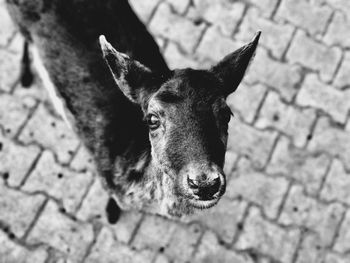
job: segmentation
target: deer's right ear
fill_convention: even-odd
[[[147,88],[146,85],[152,77],[152,73],[151,70],[137,61],[132,59],[125,54],[118,52],[106,39],[102,34],[99,38],[100,46],[102,50],[103,56],[109,68],[116,83],[124,94],[128,99],[135,103],[140,103],[140,98],[141,94],[145,92]]]
[[[242,80],[247,69],[250,63],[254,56],[257,47],[261,32],[258,31],[251,42],[247,44],[228,55],[224,58],[215,66],[211,70],[218,78],[222,80],[224,87],[224,92],[227,97],[230,94],[235,91]]]

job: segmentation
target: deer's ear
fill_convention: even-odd
[[[250,62],[254,56],[258,43],[261,32],[259,30],[256,34],[251,42],[238,49],[232,53],[223,58],[218,64],[211,68],[211,70],[217,77],[223,81],[226,96],[235,91],[243,78],[246,71],[248,67]]]
[[[130,57],[123,53],[118,52],[106,39],[102,34],[99,38],[100,46],[102,50],[103,56],[109,68],[116,83],[121,90],[128,99],[135,103],[140,103],[141,95],[150,87],[147,87],[147,83],[149,83],[153,75],[150,69],[143,65],[139,62],[130,58]]]

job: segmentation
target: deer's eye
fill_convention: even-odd
[[[147,116],[146,120],[150,130],[154,130],[158,128],[160,126],[160,122],[159,118],[155,115],[153,114],[151,114]]]

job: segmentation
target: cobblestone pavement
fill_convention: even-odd
[[[21,55],[22,39],[10,21],[1,0],[0,5],[0,251],[0,263],[107,262],[147,262],[160,263],[173,262],[296,263],[350,263],[350,0],[251,0],[247,1],[219,0],[132,0],[135,9],[154,35],[171,67],[207,67],[250,39],[255,31],[261,29],[263,33],[255,60],[239,90],[228,98],[228,102],[236,117],[230,123],[226,170],[228,177],[227,193],[215,208],[193,216],[184,223],[138,213],[125,213],[116,225],[107,224],[104,209],[108,198],[97,179],[91,160],[77,138],[53,110],[38,78],[32,88],[26,90],[19,85],[19,62]]]

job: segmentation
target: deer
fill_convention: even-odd
[[[256,51],[260,35],[259,30],[250,42],[229,54],[206,71],[188,68],[180,69],[169,69],[154,39],[133,11],[127,0],[50,0],[6,0],[9,12],[25,39],[23,61],[22,84],[29,86],[32,81],[32,76],[28,71],[31,61],[28,57],[28,47],[32,47],[34,60],[38,60],[63,104],[64,111],[75,130],[93,157],[100,177],[106,190],[117,204],[112,208],[117,212],[125,210],[138,210],[170,217],[180,217],[215,206],[223,195],[226,188],[226,178],[223,170],[228,134],[228,126],[232,113],[226,102],[226,97],[237,89]]]

